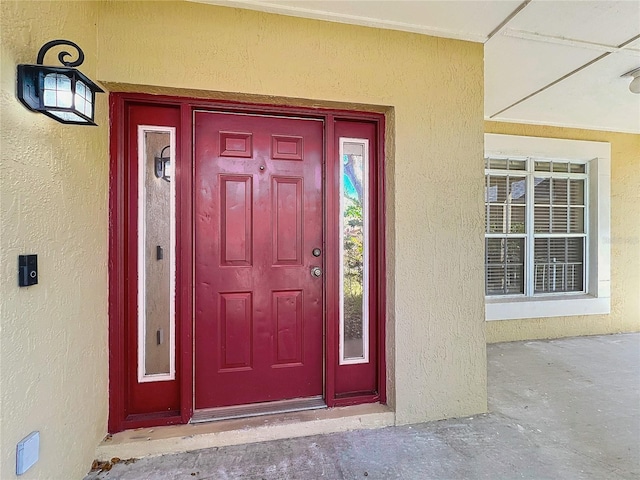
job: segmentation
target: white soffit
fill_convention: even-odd
[[[630,93],[628,89],[630,78],[620,78],[620,74],[640,66],[639,60],[625,55],[616,54],[610,55],[567,78],[560,83],[541,92],[531,99],[513,107],[494,119],[518,122],[616,131],[632,133],[640,133],[640,95]]]
[[[626,49],[630,52],[634,53],[636,52],[640,52],[640,38],[632,42],[627,45]],[[636,53],[635,56],[636,60],[640,58],[640,53]],[[640,8],[640,3],[639,5],[639,10]],[[637,65],[640,66],[640,63]]]
[[[523,0],[494,0],[472,1],[457,0],[437,1],[415,1],[397,0],[375,1],[362,0],[356,1],[334,0],[329,1],[305,0],[198,0],[203,3],[263,11],[285,15],[382,28],[420,33],[434,36],[480,42],[486,41],[488,34],[492,31],[514,10],[521,4]]]
[[[501,35],[496,35],[485,44],[485,116],[492,116],[532,93],[599,56],[602,52],[568,46],[508,37]],[[535,98],[528,101],[535,102]]]
[[[485,116],[493,120],[497,120],[640,133],[640,96],[628,92],[629,79],[621,79],[620,75],[634,68],[640,67],[640,40],[627,42],[640,34],[640,1],[547,1],[533,0],[497,34],[485,44]],[[616,48],[626,43],[624,50]]]
[[[549,36],[608,45],[617,45],[638,34],[640,29],[640,3],[636,0],[615,1],[609,0],[594,1],[534,0],[508,23],[508,28],[533,32]]]

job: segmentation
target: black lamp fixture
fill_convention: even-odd
[[[58,39],[45,43],[41,48],[37,57],[37,64],[20,64],[17,68],[17,95],[20,101],[30,110],[40,112],[62,123],[84,125],[96,125],[94,121],[95,108],[95,94],[105,92],[81,72],[75,68],[84,62],[84,53],[78,45],[71,41]],[[77,49],[78,59],[72,62],[66,60],[71,54],[65,51],[59,52],[58,59],[64,67],[46,66],[42,63],[48,50],[58,45],[67,45]]]
[[[640,67],[638,67],[620,76],[623,77],[631,77],[632,79],[629,85],[629,91],[635,94],[640,94]]]
[[[171,181],[171,160],[170,156],[164,156],[166,150],[170,148],[170,145],[168,145],[162,149],[159,157],[155,157],[154,161],[155,169],[155,176],[169,182]]]

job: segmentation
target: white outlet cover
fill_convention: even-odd
[[[16,475],[22,475],[38,461],[39,455],[39,449],[40,435],[39,431],[34,431],[17,444],[16,453]]]

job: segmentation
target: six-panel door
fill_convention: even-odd
[[[195,409],[199,409],[323,395],[323,277],[311,274],[314,267],[323,268],[323,122],[318,120],[196,111],[194,119],[194,164],[195,366]]]

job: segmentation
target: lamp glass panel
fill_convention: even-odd
[[[50,114],[64,121],[70,122],[81,123],[87,123],[87,120],[72,112],[64,111],[49,111]]]
[[[75,109],[79,112],[84,114],[85,107],[85,103],[86,103],[85,99],[76,95],[75,98]]]
[[[57,106],[65,108],[68,108],[72,106],[72,96],[71,81],[66,75],[57,74],[57,88],[56,92],[57,102]]]
[[[90,118],[93,118],[93,99],[91,95],[86,101],[85,106],[85,115]]]
[[[86,99],[86,93],[87,89],[86,86],[82,81],[78,80],[76,84],[76,94],[84,99]]]
[[[45,89],[43,94],[43,98],[44,104],[47,107],[53,107],[57,106],[56,91],[54,90],[49,90]]]
[[[88,86],[79,79],[76,84],[75,105],[76,110],[80,112],[89,117],[91,117],[92,109],[91,101],[92,93]]]
[[[46,75],[45,74],[44,83],[43,102],[45,107],[55,107],[68,108],[72,106],[73,96],[71,86],[71,79],[65,75],[57,73],[51,73]]]
[[[170,180],[173,175],[172,172],[172,165],[170,160],[167,160],[164,164],[164,173],[163,177],[167,179],[168,180]]]
[[[45,90],[50,90],[55,91],[57,83],[56,79],[57,75],[55,74],[49,74],[45,76],[44,81],[44,86]]]
[[[60,107],[64,108],[68,108],[72,107],[72,99],[73,97],[71,91],[58,91],[56,95],[57,97],[57,106]]]

